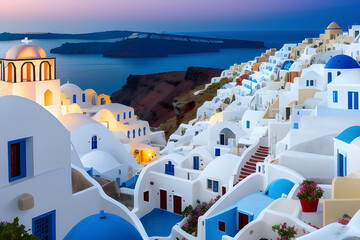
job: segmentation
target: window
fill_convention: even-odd
[[[137,137],[136,136],[135,132],[136,133],[135,129],[133,129],[133,130],[133,138]]]
[[[37,236],[40,240],[55,240],[56,236],[56,232],[55,225],[56,227],[55,220],[55,211],[56,210],[52,211],[32,219],[32,231],[33,235]]]
[[[146,134],[146,126],[145,128],[144,126],[143,131],[144,137]]]
[[[84,92],[82,95],[82,102],[86,102],[86,94]]]
[[[215,150],[215,157],[220,156],[220,150],[221,149],[217,148]]]
[[[218,181],[216,181],[208,179],[207,182],[207,187],[208,189],[213,191],[214,192],[218,192]]]
[[[193,169],[198,170],[199,170],[199,156],[193,156]]]
[[[106,103],[106,100],[103,98],[101,98],[100,104],[103,105],[107,104]]]
[[[74,93],[73,98],[73,103],[76,103],[76,95]]]
[[[130,131],[127,132],[127,136],[130,140]]]
[[[120,114],[117,114],[117,121],[120,121]]]
[[[198,131],[195,131],[194,136],[196,136],[200,133]]]
[[[219,221],[218,224],[218,230],[224,232],[225,232],[225,222]]]
[[[165,174],[171,175],[174,176],[174,163],[173,165],[171,161],[168,161],[168,164],[165,164]]]
[[[330,71],[328,74],[328,82],[329,84],[332,80],[332,73]]]
[[[129,113],[129,119],[131,119],[131,110]]]
[[[294,123],[294,127],[292,128],[297,129],[299,128],[299,127],[298,123]]]
[[[97,136],[95,135],[91,137],[93,138],[91,140],[92,146],[91,144],[92,148],[93,149],[97,149]]]
[[[314,80],[306,80],[306,86],[314,86]]]
[[[149,202],[149,191],[145,191],[147,192],[144,192],[144,201]]]
[[[338,102],[338,91],[333,91],[333,102],[336,103]]]
[[[341,72],[339,70],[337,73],[337,76],[341,75]]]
[[[16,140],[8,142],[8,153],[9,173],[9,182],[10,182],[26,177],[26,140],[24,139],[18,139],[20,140]]]
[[[141,136],[141,128],[139,128],[138,131],[138,136]]]
[[[123,114],[123,118],[125,121],[126,117],[126,112],[124,112]]]
[[[250,121],[248,119],[246,122],[246,128],[250,128]]]

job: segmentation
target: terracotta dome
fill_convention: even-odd
[[[341,27],[335,22],[333,22],[329,24],[327,28],[328,29],[341,29]]]
[[[41,47],[33,45],[28,45],[22,44],[24,45],[18,45],[11,48],[7,51],[5,59],[29,59],[46,58],[46,54],[45,51]]]

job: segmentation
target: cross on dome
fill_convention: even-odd
[[[33,41],[31,40],[29,40],[28,37],[26,37],[22,40],[20,41],[25,44],[26,45],[27,45]]]

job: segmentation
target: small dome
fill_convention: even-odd
[[[124,219],[116,215],[108,213],[102,211],[98,214],[94,214],[84,219],[77,224],[72,229],[65,237],[64,240],[76,240],[80,239],[93,240],[103,239],[110,240],[139,240],[143,239],[140,234],[134,226]]]
[[[46,54],[44,50],[41,47],[33,45],[28,45],[22,44],[24,45],[18,45],[13,47],[8,50],[6,54],[5,59],[29,59],[46,58]]]
[[[333,22],[329,24],[327,28],[328,30],[341,29],[341,27],[335,22]]]
[[[74,84],[68,83],[64,84],[60,86],[60,91],[62,92],[71,91],[71,90],[79,92],[83,92],[83,90],[78,86]]]
[[[337,136],[334,138],[344,142],[345,142],[349,144],[354,140],[360,136],[360,126],[353,126],[346,129]]]
[[[351,57],[347,55],[344,55],[340,54],[342,55],[337,55],[333,57],[329,60],[325,66],[325,69],[349,69],[360,68],[360,67],[356,60]]]

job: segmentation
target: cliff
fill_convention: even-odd
[[[223,70],[219,69],[196,67],[190,67],[185,71],[178,71],[145,75],[131,75],[127,78],[127,82],[122,89],[111,94],[111,101],[127,105],[132,106],[140,119],[147,120],[152,127],[158,127],[163,122],[175,116],[173,101],[177,98],[188,93],[197,87],[210,82],[211,78],[219,76]],[[189,111],[196,106],[190,103],[184,107]]]

